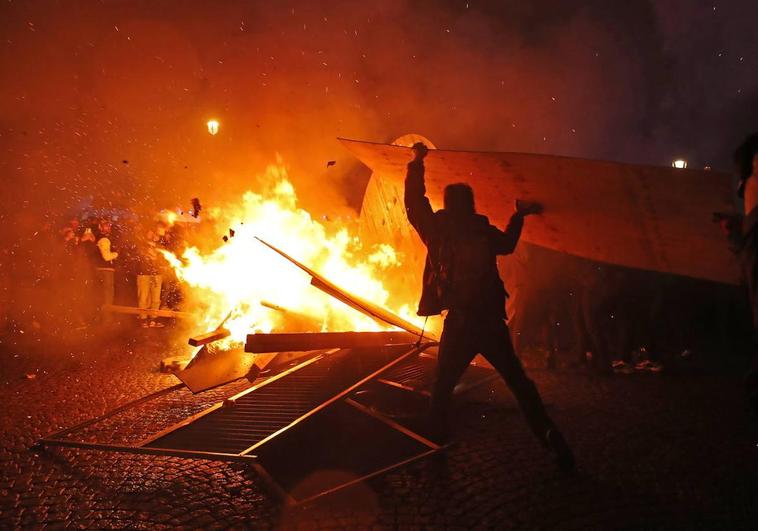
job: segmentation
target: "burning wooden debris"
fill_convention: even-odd
[[[195,347],[198,347],[206,345],[215,341],[229,337],[231,333],[228,329],[221,327],[212,331],[189,338],[188,344]]]
[[[299,262],[281,250],[257,237],[260,242],[279,254],[311,276],[311,285],[382,324],[398,327],[420,338],[431,336],[424,330],[380,306],[348,292],[341,288],[310,268]]]
[[[362,332],[282,333],[272,334],[260,333],[248,334],[244,350],[235,346],[230,348],[215,348],[214,342],[231,337],[231,331],[224,326],[235,310],[229,312],[216,329],[190,338],[189,345],[202,347],[185,368],[175,373],[194,393],[206,390],[242,377],[247,377],[252,380],[266,367],[274,363],[280,353],[305,352],[334,348],[380,347],[387,345],[410,344],[419,343],[431,335],[388,310],[348,292],[272,245],[258,238],[261,243],[277,253],[311,276],[311,284],[324,292],[356,310],[370,317],[382,325],[400,328],[402,331]],[[260,304],[275,311],[290,312],[285,308],[262,300]],[[273,352],[274,356],[261,356]]]
[[[232,308],[218,326],[213,330],[200,335],[191,337],[188,341],[189,345],[197,347],[198,346],[203,346],[208,344],[228,337],[231,335],[231,331],[224,327],[225,324],[229,319],[234,311]]]

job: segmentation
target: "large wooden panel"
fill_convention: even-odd
[[[539,201],[546,207],[544,214],[528,218],[522,237],[526,241],[555,250],[599,261],[637,268],[676,274],[726,283],[737,283],[738,269],[719,229],[711,220],[712,212],[733,210],[730,176],[720,172],[625,164],[546,155],[432,150],[426,160],[426,178],[428,193],[434,207],[441,208],[443,188],[453,182],[467,182],[474,188],[478,211],[488,216],[491,222],[502,228],[508,221],[516,198]],[[373,185],[379,188],[396,187],[402,182],[411,153],[408,147],[341,139],[344,145],[374,171],[374,175],[390,181],[395,185]],[[372,211],[364,204],[364,215]]]
[[[362,204],[359,222],[360,238],[366,247],[377,244],[388,244],[392,246],[402,263],[403,275],[389,275],[383,279],[385,286],[393,296],[397,295],[405,300],[417,301],[420,296],[423,269],[426,255],[426,249],[415,231],[408,221],[405,211],[403,197],[403,181],[384,178],[377,173],[373,173],[367,186]],[[407,134],[393,141],[392,144],[410,147],[417,142],[423,142],[431,148],[435,147],[430,140],[418,134]]]

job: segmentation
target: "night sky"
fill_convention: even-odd
[[[758,41],[754,3],[746,0],[712,3],[676,0],[654,2],[560,1],[383,1],[379,2],[115,1],[4,1],[0,10],[0,72],[0,168],[5,182],[3,220],[25,234],[43,218],[54,222],[83,205],[117,205],[152,211],[200,196],[207,202],[232,197],[255,184],[253,176],[280,152],[306,205],[317,214],[358,208],[369,172],[338,146],[337,135],[384,142],[409,132],[422,133],[442,148],[535,152],[666,165],[675,157],[686,157],[694,168],[707,164],[731,171],[730,155],[737,142],[758,125]],[[204,129],[209,117],[221,120],[221,132],[213,138]],[[17,240],[13,230],[4,232],[3,239]]]

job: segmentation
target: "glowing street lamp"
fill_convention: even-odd
[[[682,159],[677,159],[672,162],[672,165],[674,168],[683,169],[687,168],[687,161]]]
[[[219,129],[219,125],[220,125],[218,121],[214,119],[215,120],[209,120],[207,123],[207,127],[209,134],[214,135],[214,136],[218,133]]]

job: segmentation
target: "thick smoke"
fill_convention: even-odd
[[[231,198],[256,185],[252,176],[280,152],[287,164],[304,205],[316,215],[356,214],[368,175],[334,140],[338,136],[384,141],[412,131],[426,135],[442,148],[526,151],[665,164],[679,149],[698,160],[726,167],[730,144],[750,128],[739,108],[756,93],[757,82],[747,74],[755,68],[755,47],[736,2],[728,13],[693,7],[682,1],[613,3],[596,0],[513,2],[494,1],[270,2],[229,1],[143,2],[8,2],[0,8],[3,41],[0,45],[0,170],[4,184],[0,241],[3,255],[5,312],[32,304],[15,288],[40,278],[39,262],[49,262],[48,241],[42,238],[86,206],[129,208],[144,216],[199,196],[207,206]],[[211,116],[221,122],[221,132],[212,138],[203,126]],[[66,268],[65,260],[53,260],[48,269]]]

